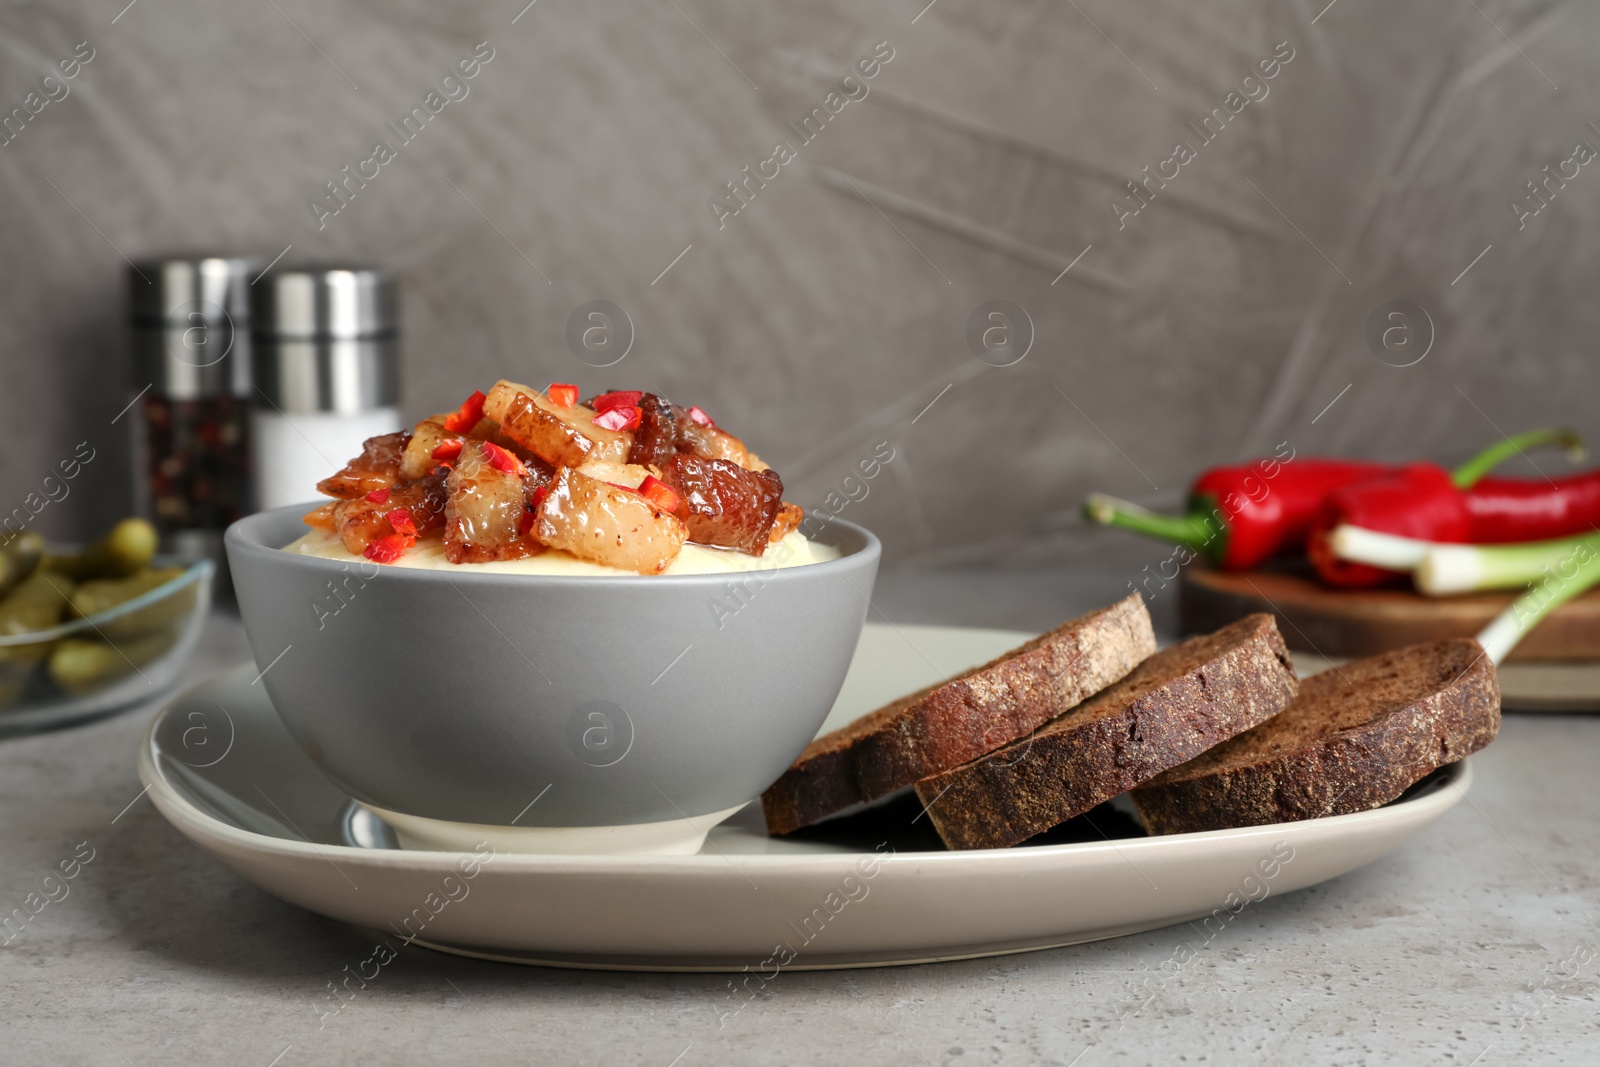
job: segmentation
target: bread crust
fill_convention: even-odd
[[[1007,847],[1037,835],[1272,717],[1288,705],[1299,688],[1283,640],[1271,616],[1259,613],[1156,654],[1129,676],[1027,738],[950,771],[917,782],[916,791],[945,844],[954,849]]]
[[[763,794],[762,802],[769,834],[785,834],[859,803],[892,793],[922,778],[948,770],[1023,736],[1133,671],[1156,648],[1152,624],[1140,594],[1135,593],[1118,602],[1075,619],[985,665],[897,701],[813,742],[786,773]]]
[[[1234,741],[1235,751],[1220,750],[1188,767],[1179,767],[1133,791],[1132,800],[1152,834],[1180,833],[1301,820],[1361,811],[1387,804],[1428,774],[1489,744],[1500,724],[1500,695],[1494,666],[1474,639],[1458,638],[1418,645],[1344,666],[1345,673],[1364,675],[1425,659],[1444,680],[1396,706],[1383,707],[1364,723],[1326,732],[1284,752],[1261,751],[1261,759],[1238,766],[1252,749],[1265,747],[1260,739],[1247,735]],[[1326,699],[1322,692],[1339,681],[1335,670],[1307,681],[1302,700]]]

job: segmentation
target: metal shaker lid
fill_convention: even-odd
[[[129,319],[133,334],[135,388],[151,387],[159,394],[181,399],[245,393],[250,389],[249,283],[263,263],[254,257],[179,256],[145,260],[131,265],[126,275]]]
[[[321,412],[352,414],[397,404],[399,393],[398,322],[398,285],[392,274],[378,267],[329,265],[281,268],[268,272],[251,287],[256,389],[262,406],[288,415]]]
[[[263,338],[354,338],[377,337],[395,333],[398,327],[398,298],[396,281],[388,271],[371,266],[327,266],[286,267],[271,271],[251,287],[253,330]]]
[[[230,257],[197,255],[152,259],[132,264],[126,275],[130,320],[147,326],[163,323],[185,326],[195,325],[191,315],[197,312],[209,319],[229,318],[242,327],[250,320],[249,281],[260,271],[262,260],[252,257]]]

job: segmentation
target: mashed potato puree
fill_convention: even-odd
[[[667,576],[740,572],[801,566],[839,558],[839,550],[810,541],[796,530],[768,547],[764,555],[756,558],[743,552],[686,543],[677,557],[662,573]],[[633,573],[580,560],[564,551],[552,550],[522,559],[452,565],[446,558],[442,539],[434,537],[422,540],[388,567],[424,569],[449,569],[463,573],[485,573],[576,576],[627,575]],[[285,551],[344,562],[368,563],[363,557],[347,552],[337,534],[314,529],[285,547]]]

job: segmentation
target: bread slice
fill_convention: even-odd
[[[916,791],[945,844],[958,850],[1014,845],[1080,814],[1274,716],[1289,705],[1299,687],[1285,645],[1270,614],[1254,614],[1208,635],[1197,636],[1151,656],[1127,677],[1023,739],[948,772],[917,782]]]
[[[1495,668],[1475,640],[1458,638],[1416,645],[1330,669],[1304,681],[1299,697],[1280,715],[1133,790],[1132,798],[1149,831],[1160,835],[1299,820],[1366,810],[1386,803],[1439,767],[1461,759],[1492,741],[1500,723],[1500,700]]]
[[[985,665],[891,703],[845,727],[816,739],[762,798],[769,834],[785,834],[861,802],[884,796],[932,774],[951,769],[1024,735],[1129,673],[1156,648],[1150,617],[1138,592],[1117,603],[1075,619]]]

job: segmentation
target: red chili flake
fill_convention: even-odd
[[[618,483],[606,482],[607,485],[631,493],[639,494],[640,490],[639,489]]]
[[[387,513],[386,517],[397,534],[413,538],[418,537],[418,532],[409,512],[403,508],[396,508]]]
[[[562,408],[571,408],[576,405],[579,393],[577,385],[565,383],[551,383],[548,387],[546,392],[548,397],[553,404]]]
[[[678,493],[669,486],[652,475],[647,475],[637,491],[660,510],[670,513],[676,512],[682,503]]]
[[[715,424],[709,415],[697,406],[691,406],[687,412],[690,419],[694,422],[703,426],[714,427]]]
[[[520,477],[527,475],[526,468],[520,459],[504,448],[492,442],[484,441],[483,448],[486,458],[491,467],[504,473],[514,474]]]
[[[379,563],[387,564],[399,559],[410,546],[406,539],[399,534],[393,534],[371,540],[364,551],[364,557]]]
[[[532,506],[535,511],[541,506],[548,494],[549,489],[548,485],[537,487],[534,496]]]
[[[644,392],[640,390],[624,390],[604,393],[591,400],[589,406],[601,414],[616,408],[627,407],[638,407]]]
[[[431,458],[442,463],[448,464],[458,459],[462,451],[464,443],[460,440],[447,440],[435,447],[431,454]]]
[[[475,391],[461,406],[458,411],[446,417],[444,421],[445,430],[455,433],[470,433],[483,417],[486,397],[482,391]]]
[[[630,406],[613,407],[597,416],[593,421],[596,426],[615,431],[624,431],[638,428],[642,421],[642,411],[638,406]]]
[[[382,504],[387,502],[390,496],[391,490],[388,488],[381,488],[373,491],[366,495],[365,499],[369,502],[376,504]]]
[[[518,528],[520,535],[527,536],[535,523],[536,519],[536,512],[534,508],[530,508],[525,505],[524,510],[519,519]]]

